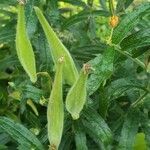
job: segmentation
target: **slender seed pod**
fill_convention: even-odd
[[[17,24],[16,41],[16,48],[18,57],[21,64],[26,72],[30,78],[30,79],[32,82],[36,82],[37,78],[36,71],[35,58],[31,43],[30,42],[30,41],[27,34],[25,22],[25,16],[24,7],[23,0],[21,4],[19,4],[18,9],[18,20]]]
[[[109,21],[111,27],[114,28],[118,25],[119,21],[119,17],[114,15],[114,17],[113,15],[110,19],[110,23]]]
[[[62,89],[62,72],[64,61],[62,56],[58,61],[58,63],[56,68],[56,72],[54,81],[51,93],[48,105],[47,113],[48,127],[48,136],[50,143],[50,149],[55,150],[57,150],[59,146],[61,139],[63,130],[64,114],[63,98]]]
[[[73,85],[76,80],[78,77],[78,72],[75,65],[73,60],[69,52],[57,36],[55,32],[53,30],[39,8],[34,6],[36,14],[42,26],[46,36],[49,44],[51,48],[51,52],[55,65],[59,57],[64,56],[65,61],[64,63],[63,76],[65,80],[69,85]]]
[[[66,107],[67,111],[71,114],[73,119],[75,120],[79,118],[80,113],[83,108],[84,105],[86,101],[87,89],[86,91],[87,78],[89,73],[90,67],[91,69],[90,65],[86,64],[85,63],[82,69],[78,78],[74,84],[71,88],[67,95],[66,100]]]

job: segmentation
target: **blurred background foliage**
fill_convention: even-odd
[[[129,150],[136,149],[138,142],[142,145],[143,150],[150,148],[150,76],[150,22],[150,3],[146,0],[114,0],[114,11],[115,15],[119,16],[119,25],[114,30],[112,37],[112,41],[116,45],[113,47],[108,44],[112,30],[109,24],[109,19],[112,14],[108,5],[113,1],[101,0],[27,0],[26,9],[26,25],[29,36],[33,46],[36,57],[38,76],[38,83],[32,84],[20,64],[16,55],[15,40],[17,17],[17,6],[18,2],[15,0],[0,0],[0,117],[0,150],[12,150],[18,149],[22,150],[31,149],[48,149],[47,128],[46,112],[47,102],[49,97],[54,76],[54,67],[47,41],[33,9],[33,6],[38,6],[43,12],[49,22],[61,40],[70,52],[79,70],[85,62],[90,62],[95,70],[90,76],[88,83],[88,92],[87,103],[82,113],[81,118],[77,121],[73,121],[66,111],[64,130],[60,150],[101,150],[110,149]],[[68,85],[64,85],[64,100],[69,87]],[[137,138],[141,143],[136,141]]]

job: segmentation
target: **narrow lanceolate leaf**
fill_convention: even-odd
[[[113,43],[116,44],[120,43],[123,38],[127,36],[127,35],[137,24],[141,15],[147,10],[150,9],[150,7],[149,3],[145,3],[141,5],[136,9],[132,12],[125,16],[124,18],[120,19],[121,20],[119,24],[115,29],[113,33],[112,40]]]
[[[78,119],[81,111],[82,111],[83,108],[86,101],[87,92],[86,87],[87,83],[87,79],[89,71],[89,65],[87,64],[85,64],[82,69],[80,73],[79,77],[74,84],[68,93],[66,99],[66,108],[69,113],[70,113],[73,119]]]
[[[75,6],[86,7],[86,3],[80,0],[72,1],[74,0],[57,0],[59,1],[71,4]]]
[[[25,145],[29,146],[27,147],[31,149],[34,148],[32,149],[42,150],[44,149],[41,143],[37,138],[35,135],[22,125],[18,123],[16,123],[10,119],[5,117],[0,117],[0,128],[2,128],[4,132],[8,133],[9,135],[21,145]]]
[[[91,75],[88,81],[88,87],[87,85],[88,90],[88,94],[90,95],[94,93],[99,87],[102,83],[103,82],[108,79],[111,75],[113,71],[113,64],[115,52],[113,47],[108,47],[105,51],[101,60],[93,66],[92,64],[92,66],[95,70]]]
[[[65,60],[63,70],[64,75],[63,75],[66,82],[71,85],[75,82],[78,76],[78,72],[75,65],[73,60],[69,52],[59,39],[56,34],[51,27],[44,16],[41,11],[38,7],[35,7],[35,11],[42,26],[48,41],[51,48],[52,56],[55,64],[57,64],[57,60],[62,56],[63,56]]]
[[[95,110],[91,108],[87,108],[83,113],[84,119],[82,120],[85,131],[89,134],[89,136],[93,138],[94,140],[95,138],[95,142],[99,143],[101,142],[106,146],[111,143],[112,138],[112,134],[111,131],[106,123],[103,119]]]
[[[75,122],[74,126],[75,136],[76,150],[88,150],[86,143],[86,136],[82,128],[83,125],[78,121],[76,122]]]
[[[148,29],[143,29],[145,30],[141,30],[133,34],[132,34],[124,39],[123,40],[120,45],[122,46],[120,47],[124,50],[137,48],[146,46],[150,45],[150,37],[149,39],[150,35],[150,30]]]
[[[125,11],[125,9],[135,0],[120,0],[117,2],[116,11],[117,13],[121,11]]]
[[[140,117],[140,113],[136,110],[130,110],[130,111],[127,115],[125,119],[125,120],[121,133],[120,142],[119,140],[119,145],[118,149],[121,150],[132,150],[133,148],[135,138],[136,134],[138,131]]]
[[[67,28],[77,23],[82,22],[85,20],[87,20],[91,15],[91,17],[102,16],[109,16],[109,12],[101,10],[93,10],[89,9],[91,10],[84,10],[80,12],[79,13],[72,16],[67,19],[63,24],[63,28]]]
[[[19,5],[18,8],[18,20],[17,25],[16,42],[16,46],[17,54],[21,64],[22,65],[24,69],[27,73],[30,78],[30,79],[32,82],[36,82],[37,78],[36,71],[35,59],[33,49],[27,34],[25,22],[24,5]]]
[[[62,89],[62,73],[63,65],[64,61],[63,58],[64,57],[60,58],[58,63],[57,65],[55,77],[51,93],[48,105],[47,113],[48,127],[48,136],[50,143],[51,148],[55,150],[57,150],[61,141],[62,134],[63,130],[64,114],[63,98]]]

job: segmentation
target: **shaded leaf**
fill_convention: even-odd
[[[76,149],[77,150],[88,150],[86,143],[86,136],[82,128],[82,124],[78,121],[77,120],[74,124],[75,135]]]
[[[81,11],[81,12],[77,14],[72,16],[65,21],[62,26],[63,28],[67,28],[77,23],[82,22],[85,20],[86,21],[90,16],[94,17],[98,16],[96,17],[101,16],[109,16],[109,12],[101,10],[85,10]]]
[[[88,108],[84,110],[83,115],[85,118],[86,119],[82,119],[83,124],[85,131],[86,132],[90,135],[88,136],[92,135],[93,138],[93,136],[99,141],[100,141],[106,146],[111,143],[112,138],[112,134],[111,131],[105,121],[101,117],[95,110],[91,108]]]
[[[6,132],[19,143],[22,145],[24,145],[24,144],[30,148],[36,148],[38,150],[43,150],[43,147],[39,140],[36,137],[36,136],[31,133],[33,132],[31,132],[26,128],[22,125],[18,123],[16,123],[10,119],[5,117],[0,117],[0,128],[1,128]]]
[[[150,30],[148,29],[143,29],[145,30],[141,30],[133,34],[132,34],[124,39],[122,41],[120,44],[122,49],[124,50],[137,48],[142,47],[149,45],[150,45],[150,37],[149,39],[150,35]]]
[[[91,64],[92,66],[95,70],[91,75],[88,81],[88,87],[87,85],[88,90],[88,94],[90,95],[94,93],[99,87],[102,83],[103,82],[109,78],[112,74],[113,70],[113,63],[114,59],[115,51],[113,47],[107,47],[109,48],[105,49],[104,53],[101,60],[100,58],[99,61],[97,63],[93,65]]]
[[[69,3],[76,6],[80,6],[85,7],[86,5],[83,1],[79,0],[73,1],[75,0],[58,0],[66,3]]]
[[[140,113],[136,110],[130,110],[125,119],[125,121],[123,125],[122,131],[121,132],[121,136],[119,141],[119,145],[118,149],[121,150],[133,149],[134,142],[136,134],[138,131],[139,124],[140,118]]]

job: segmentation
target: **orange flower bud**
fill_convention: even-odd
[[[119,21],[119,17],[117,16],[113,16],[110,18],[110,22],[109,23],[112,28],[114,28],[118,25]]]

